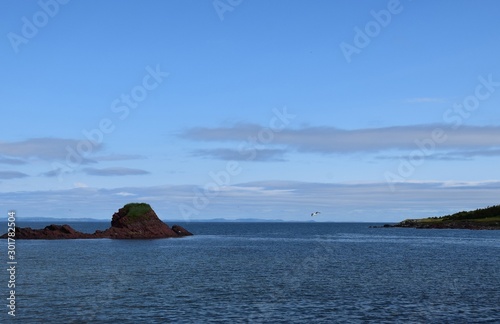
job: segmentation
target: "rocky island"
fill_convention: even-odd
[[[92,234],[79,232],[75,230],[69,225],[49,225],[42,229],[21,228],[15,227],[15,239],[91,239],[100,238],[123,239],[154,239],[161,238],[180,237],[192,235],[189,231],[178,225],[174,225],[170,228],[167,224],[161,221],[149,204],[143,203],[131,203],[126,205],[113,214],[111,223],[111,227],[103,231],[97,230]],[[7,238],[7,234],[3,234],[0,238]]]
[[[387,224],[382,227],[403,227],[425,229],[464,229],[487,230],[500,230],[500,205],[489,207],[472,211],[463,211],[453,214],[440,217],[434,217],[419,219],[408,219],[396,224]]]

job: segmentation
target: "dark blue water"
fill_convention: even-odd
[[[316,223],[192,223],[183,225],[197,235],[180,239],[142,240],[63,240],[51,241],[29,240],[17,242],[16,322],[25,323],[209,323],[213,322],[242,323],[343,323],[500,323],[500,231],[431,230],[368,228],[368,224]],[[71,224],[77,229],[91,231],[108,227],[109,223]],[[0,322],[11,320],[5,306]],[[7,275],[3,273],[1,279],[6,287]],[[3,300],[7,297],[7,289],[2,288]]]

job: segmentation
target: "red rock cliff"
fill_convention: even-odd
[[[111,227],[104,231],[97,230],[94,234],[83,233],[75,230],[68,225],[50,225],[42,229],[20,228],[16,226],[15,233],[15,239],[76,239],[99,238],[126,239],[150,239],[189,236],[193,234],[177,224],[171,228],[166,224],[160,220],[150,205],[143,203],[132,203],[126,205],[113,215],[111,223]],[[8,234],[4,234],[1,238],[6,238]]]

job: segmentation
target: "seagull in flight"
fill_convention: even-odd
[[[318,211],[311,213],[311,217],[315,216],[321,213]]]

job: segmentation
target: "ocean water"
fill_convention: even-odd
[[[392,228],[369,228],[369,224],[325,223],[191,223],[182,225],[197,235],[179,239],[141,240],[21,240],[16,243],[16,322],[23,323],[317,323],[500,323],[500,231],[438,230],[423,230]],[[90,232],[108,227],[108,223],[71,223],[74,228]],[[4,303],[8,294],[8,272],[4,271],[0,277]],[[13,321],[5,305],[0,321],[4,323]],[[4,263],[8,260],[5,243]]]

